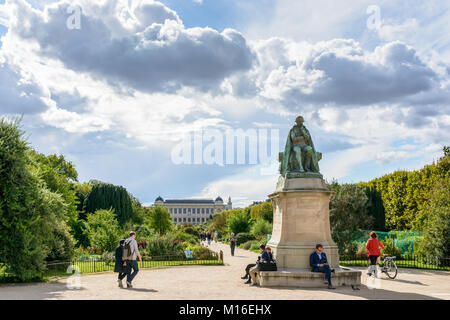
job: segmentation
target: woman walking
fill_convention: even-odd
[[[123,245],[125,241],[123,238],[121,241],[120,239],[119,245],[115,250],[115,263],[114,272],[119,273],[118,276],[118,286],[123,289],[123,285],[122,280],[125,278],[126,274],[126,262],[122,260],[123,252]]]
[[[236,243],[236,238],[234,233],[231,233],[230,239],[230,243],[231,255],[234,256],[234,254]]]
[[[381,256],[380,248],[384,249],[384,247],[381,243],[377,238],[377,234],[373,231],[370,234],[370,239],[367,241],[366,248],[368,252],[368,256],[370,260],[370,265],[367,273],[370,277],[374,272],[375,277],[377,277],[377,266],[379,265],[380,261],[380,254]]]

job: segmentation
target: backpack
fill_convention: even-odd
[[[123,246],[123,250],[122,259],[125,260],[131,260],[132,257],[134,252],[132,252],[131,247],[131,241],[134,239],[129,239],[131,238],[127,239],[126,239]]]

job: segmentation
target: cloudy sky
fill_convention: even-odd
[[[193,131],[240,129],[279,132],[278,148],[283,149],[286,135],[297,115],[303,114],[317,149],[322,152],[321,171],[326,179],[347,182],[366,181],[398,169],[416,169],[440,157],[442,146],[450,143],[450,2],[438,0],[356,1],[222,0],[70,0],[0,0],[0,116],[23,116],[23,125],[33,146],[42,153],[62,153],[76,165],[81,181],[96,179],[124,186],[145,204],[151,204],[158,195],[166,198],[231,196],[235,206],[244,206],[255,200],[262,200],[273,191],[277,178],[277,167],[265,168],[261,163],[227,164],[175,164],[172,151]]]

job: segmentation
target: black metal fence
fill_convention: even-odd
[[[422,269],[439,270],[450,271],[450,257],[441,258],[435,257],[424,257],[412,254],[408,254],[395,258],[396,265],[400,268],[411,268]],[[365,267],[369,265],[369,261],[367,257],[355,256],[347,256],[343,255],[345,256],[340,256],[340,265],[345,266],[360,266]],[[381,263],[383,263],[384,257],[381,257]]]
[[[111,260],[107,260],[100,258],[85,258],[69,261],[55,261],[47,262],[45,271],[40,273],[35,273],[25,278],[34,280],[60,276],[64,276],[79,273],[91,273],[111,271],[114,270],[115,261]],[[188,258],[184,255],[175,255],[151,256],[143,257],[143,261],[138,261],[139,268],[151,268],[175,266],[198,265],[223,265],[223,258],[221,254],[214,253],[214,254],[206,259],[198,259]],[[12,275],[6,272],[5,266],[0,266],[0,278],[1,282],[17,282],[18,280]]]

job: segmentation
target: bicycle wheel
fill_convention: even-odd
[[[390,261],[385,261],[384,267],[385,271],[385,272],[390,279],[395,279],[395,278],[397,274],[397,267],[394,261],[392,260],[388,260]]]

